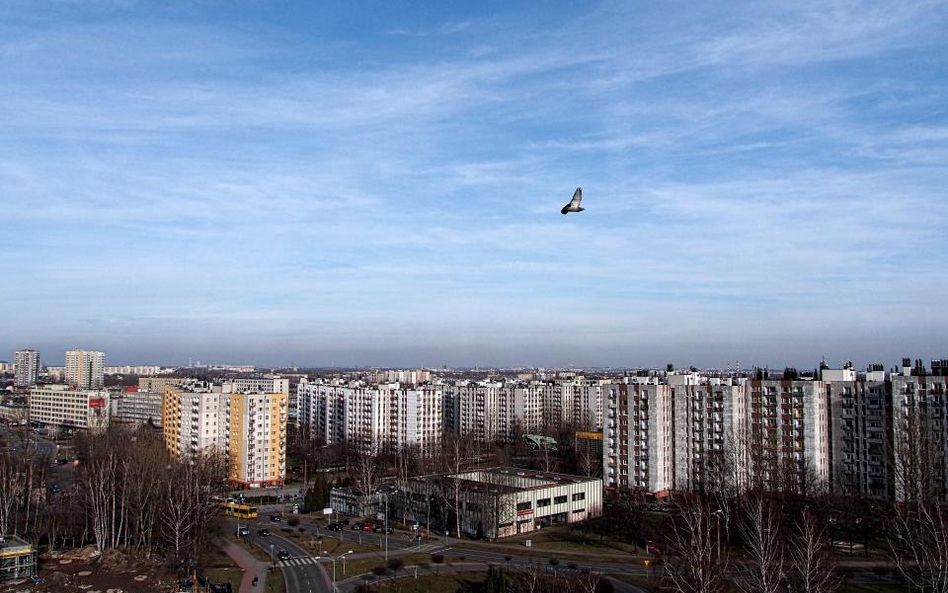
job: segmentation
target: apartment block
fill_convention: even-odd
[[[151,424],[158,427],[162,426],[162,393],[158,392],[126,391],[113,395],[111,402],[112,406],[111,415],[112,421],[140,424]]]
[[[948,396],[945,391],[948,374],[943,366],[932,365],[943,375],[930,375],[918,360],[912,369],[903,362],[903,372],[891,379],[892,399],[891,411],[893,472],[891,479],[897,500],[911,499],[920,496],[948,500],[948,404]]]
[[[37,381],[40,371],[40,352],[32,349],[28,349],[15,352],[14,380],[17,387],[28,387],[34,385]]]
[[[231,378],[222,380],[222,389],[224,393],[256,392],[269,393],[281,393],[289,395],[289,379],[277,377],[264,377],[262,378]]]
[[[65,382],[69,385],[82,389],[101,389],[104,384],[104,371],[105,353],[98,351],[73,350],[66,352],[65,371]]]
[[[189,382],[176,386],[166,386],[162,398],[162,422],[166,447],[171,454],[184,457],[211,450],[216,450],[226,454],[230,462],[229,481],[236,486],[253,487],[282,484],[285,478],[286,454],[287,395],[283,393],[224,392],[221,386],[197,382]]]
[[[345,383],[339,381],[299,383],[297,390],[297,411],[299,424],[309,429],[311,436],[328,444],[344,442],[365,452],[393,451],[408,447],[416,447],[427,453],[433,453],[439,445],[443,428],[443,397],[440,388],[424,385],[408,388],[399,384],[367,385],[356,382]]]
[[[107,427],[110,417],[109,392],[102,390],[79,390],[66,385],[50,385],[31,389],[28,398],[30,422],[46,426],[98,430]]]

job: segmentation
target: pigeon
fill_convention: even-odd
[[[561,209],[561,213],[565,215],[570,212],[580,212],[584,210],[580,205],[582,198],[582,190],[578,187],[575,191],[573,196],[570,202],[565,206]]]

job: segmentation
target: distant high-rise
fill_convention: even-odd
[[[32,349],[17,351],[15,355],[15,385],[19,387],[27,387],[36,383],[40,368],[40,352]]]
[[[104,385],[104,368],[105,356],[104,352],[94,351],[75,350],[66,352],[65,371],[65,380],[68,385],[83,389],[98,389]]]

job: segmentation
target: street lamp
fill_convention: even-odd
[[[344,564],[344,576],[346,572],[345,563],[345,556],[353,553],[353,551],[351,550],[337,557],[332,557],[333,567],[333,592],[339,591],[336,584],[336,562],[338,559],[342,559]]]

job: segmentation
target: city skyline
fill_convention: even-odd
[[[27,346],[41,351],[47,364],[72,347],[106,351],[110,364],[207,360],[326,366],[656,366],[795,365],[808,369],[819,361],[896,364],[903,356],[940,359],[948,348],[943,301],[948,281],[941,269],[948,228],[948,133],[945,4],[920,2],[881,7],[872,3],[638,6],[606,2],[583,5],[510,3],[396,8],[382,3],[337,7],[200,5],[155,7],[133,2],[53,3],[7,2],[0,9],[0,104],[11,116],[0,123],[0,203],[8,223],[0,247],[8,266],[0,291],[4,358]],[[583,186],[585,213],[564,217],[558,212],[577,186]]]

